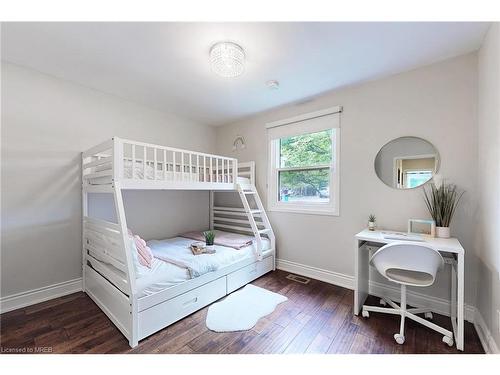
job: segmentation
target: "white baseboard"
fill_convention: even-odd
[[[0,313],[3,313],[21,308],[42,302],[59,297],[80,291],[82,290],[82,278],[75,279],[55,284],[32,290],[0,298]]]
[[[351,276],[335,272],[290,261],[282,259],[276,259],[276,266],[278,269],[308,277],[346,288],[349,289],[354,289],[354,278]]]
[[[491,354],[500,354],[500,351],[492,335],[481,314],[476,307],[475,312],[474,325],[477,332],[482,345],[486,353]]]
[[[308,277],[346,288],[350,289],[354,289],[354,277],[352,276],[310,266],[282,259],[276,259],[278,269]],[[435,297],[412,291],[408,291],[407,296],[407,300],[409,304],[417,306],[428,307],[435,312],[446,316],[450,316],[450,301],[445,299]],[[380,297],[384,296],[395,301],[399,301],[400,297],[400,290],[398,287],[371,281],[370,280],[369,289],[370,294]],[[465,321],[474,322],[476,308],[467,304],[465,307]]]

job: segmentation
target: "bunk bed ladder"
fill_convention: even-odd
[[[245,189],[241,184],[238,184],[238,192],[248,219],[250,225],[255,237],[257,245],[257,251],[258,259],[262,261],[262,247],[263,249],[261,235],[267,235],[271,243],[271,247],[275,249],[275,236],[261,200],[257,191],[255,185],[245,185]],[[251,208],[247,198],[248,195],[252,195],[258,208],[254,209]],[[259,229],[254,216],[256,214],[260,215],[264,229]]]

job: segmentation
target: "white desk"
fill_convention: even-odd
[[[464,350],[464,259],[465,251],[459,241],[455,238],[444,239],[438,238],[427,238],[421,243],[429,245],[441,252],[452,254],[456,261],[452,263],[451,282],[451,318],[453,327],[454,337],[457,349]],[[355,235],[355,279],[354,302],[354,314],[358,315],[361,310],[369,291],[369,261],[370,253],[362,245],[368,242],[377,243],[383,245],[389,243],[402,242],[406,241],[384,239],[382,232],[389,232],[388,230],[380,231],[370,231],[366,229]]]

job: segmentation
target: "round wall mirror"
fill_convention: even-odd
[[[382,147],[377,154],[374,165],[377,176],[388,186],[398,189],[410,189],[418,187],[429,181],[437,173],[439,165],[439,154],[436,148],[429,142],[421,138],[408,136],[395,139],[389,142]]]

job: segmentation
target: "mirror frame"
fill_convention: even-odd
[[[386,186],[392,189],[401,191],[412,190],[422,187],[431,182],[438,173],[441,166],[441,157],[439,151],[435,145],[429,141],[423,138],[415,136],[399,136],[401,137],[394,138],[388,141],[381,146],[378,150],[374,158],[373,164],[373,168],[376,176],[380,182],[381,182]],[[435,169],[432,177],[428,180],[422,184],[415,187],[409,188],[399,189],[393,186],[386,184],[379,175],[376,168],[376,163],[377,157],[382,149],[386,146],[392,142],[402,138],[412,138],[424,141],[431,145],[435,149],[437,161]]]

